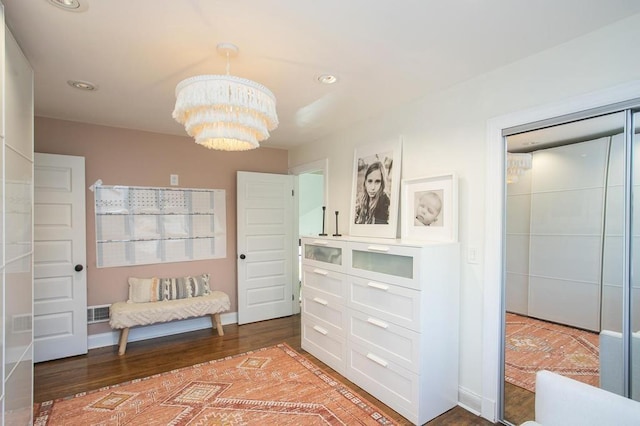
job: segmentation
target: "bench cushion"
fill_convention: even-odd
[[[120,329],[157,323],[202,316],[226,311],[230,309],[230,299],[226,293],[219,291],[211,291],[209,295],[173,300],[168,300],[155,302],[137,303],[117,302],[111,305],[110,310],[110,324],[113,329]]]

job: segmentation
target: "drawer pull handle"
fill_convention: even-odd
[[[317,297],[316,297],[312,300],[315,302],[324,306],[326,306],[328,305],[328,301],[325,300]]]
[[[388,328],[388,324],[384,322],[374,318],[369,318],[368,317],[367,322],[371,324],[379,327],[384,329]]]
[[[376,363],[386,368],[388,366],[388,362],[377,356],[373,354],[369,353],[368,353],[366,357]]]
[[[385,291],[388,291],[389,287],[389,286],[382,284],[374,282],[368,282],[367,286]]]
[[[324,329],[323,328],[316,325],[316,326],[313,327],[314,330],[319,333],[323,335],[327,335],[328,333],[328,331]]]
[[[312,271],[316,274],[325,276],[328,275],[328,271],[327,271],[320,269],[315,269]]]
[[[372,246],[368,246],[367,248],[369,251],[382,252],[388,252],[390,247],[382,246],[370,245]]]
[[[327,246],[329,242],[320,240],[316,240],[314,241],[313,242],[314,245],[318,245]]]

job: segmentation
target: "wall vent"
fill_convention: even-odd
[[[109,321],[110,315],[109,311],[110,305],[102,305],[98,306],[92,306],[88,307],[87,312],[87,318],[88,324],[98,323],[105,322]]]
[[[12,332],[15,333],[30,332],[32,329],[33,320],[32,315],[28,314],[24,315],[16,315],[12,316]]]

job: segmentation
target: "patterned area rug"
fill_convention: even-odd
[[[535,373],[539,370],[546,369],[588,384],[599,386],[599,361],[598,334],[510,313],[506,314],[505,363],[505,381],[531,391],[535,391]]]
[[[329,376],[286,344],[275,346],[197,365],[57,400],[35,405],[34,424],[38,426],[49,425],[261,425],[391,425],[396,424],[354,392]]]

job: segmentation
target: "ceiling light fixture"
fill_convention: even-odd
[[[98,89],[98,86],[90,82],[77,80],[68,80],[67,83],[74,88],[86,91],[94,91]]]
[[[529,153],[507,153],[507,163],[506,167],[507,177],[507,184],[518,182],[520,176],[527,170],[531,169],[532,165],[532,155]]]
[[[226,75],[201,75],[187,78],[176,85],[176,104],[172,115],[175,120],[184,125],[187,133],[195,138],[195,142],[208,148],[227,151],[243,151],[259,148],[259,142],[269,137],[269,132],[277,128],[276,99],[272,92],[263,85],[250,80],[229,75],[229,58],[238,54],[237,46],[227,43],[222,43],[217,46],[218,53],[227,57]]]

